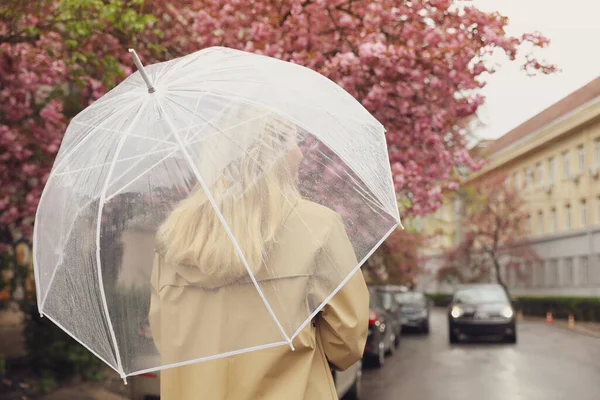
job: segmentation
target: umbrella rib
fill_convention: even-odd
[[[111,162],[106,162],[108,163],[104,163],[74,170],[70,170],[68,171],[55,174],[57,176],[62,176],[77,172],[81,172],[93,169],[102,167],[111,164]],[[117,162],[129,161],[132,160],[151,155],[171,150],[175,148],[175,147],[168,148],[139,155],[129,157],[117,160]]]
[[[294,349],[291,339],[287,335],[268,302],[255,277],[237,240],[233,234],[227,222],[218,207],[216,202],[198,170],[180,137],[176,131],[174,126],[162,104],[159,98],[157,98],[157,103],[162,110],[167,124],[170,126],[184,156],[187,160],[195,175],[203,189],[207,197],[214,209],[222,225],[235,248],[263,302],[284,338],[292,350]]]
[[[209,93],[214,96],[221,97],[229,99],[234,98],[249,104],[255,105],[263,108],[273,113],[279,114],[277,111],[273,111],[271,107],[264,104],[259,103],[231,93],[224,93],[212,90],[205,90],[201,92]],[[343,157],[329,145],[326,141],[321,138],[317,137],[320,141],[327,145],[335,154],[343,160],[346,158]],[[188,89],[170,89],[169,91],[174,93],[179,92],[194,92],[194,90]],[[339,120],[329,112],[326,108],[319,104],[316,105],[325,111],[329,115],[336,120]],[[387,209],[384,209],[386,213],[390,214],[394,219],[399,220],[399,216],[396,211],[393,216]],[[298,123],[290,119],[293,122],[297,125],[308,131],[303,125],[302,123]],[[190,109],[177,103],[170,99],[168,99],[176,104],[181,106],[190,111]],[[189,142],[186,144],[194,144],[198,142]],[[366,181],[361,177],[360,177],[362,181]],[[218,128],[220,132],[224,132]],[[392,180],[392,188],[394,187]],[[385,141],[385,134],[383,137]],[[349,118],[353,118],[351,115]]]
[[[122,378],[126,378],[123,368],[119,349],[111,319],[106,297],[104,290],[104,284],[102,274],[102,266],[100,253],[101,249],[100,246],[101,226],[102,214],[104,206],[106,202],[106,192],[108,188],[110,179],[114,170],[118,156],[124,144],[125,140],[139,118],[143,113],[143,111],[149,100],[147,96],[142,103],[128,130],[124,132],[117,145],[113,159],[108,171],[107,176],[100,194],[96,226],[96,256],[97,274],[99,282],[101,299],[114,348],[117,361],[117,367]]]
[[[119,180],[134,168],[138,166],[139,164],[143,159],[141,158],[136,162],[134,163],[117,177],[117,178],[113,180],[113,183],[118,181]],[[152,147],[150,151],[152,152],[161,145],[160,144],[159,142]],[[175,146],[166,149],[164,149],[168,151],[178,146],[177,145],[176,143],[168,142],[167,140],[167,143],[172,144]]]
[[[126,188],[132,184],[154,168],[168,158],[174,154],[179,149],[175,149],[170,152],[170,153],[163,157],[157,162],[134,178],[130,181],[114,192],[109,196],[106,198],[105,202],[108,202],[113,198],[120,193]],[[113,183],[118,181],[119,180],[115,180]]]
[[[44,314],[46,317],[61,329],[77,342],[85,348],[102,361],[112,369],[119,374],[121,374],[112,364],[108,362],[95,351],[78,338],[67,329],[55,319],[48,314]]]
[[[173,149],[174,147],[178,147],[177,143],[172,142],[153,138],[149,138],[144,136],[134,135],[136,134],[131,134],[128,136],[133,136],[140,137],[146,139],[153,140],[158,142],[162,142],[174,145]],[[131,166],[112,182],[115,182],[122,178],[122,177],[132,169],[138,165],[141,160],[139,160],[139,161]],[[158,143],[150,150],[152,151],[157,148],[159,145]],[[186,129],[184,130],[191,129],[192,125],[191,122]],[[167,150],[171,150],[173,148],[170,148]],[[123,189],[122,187],[119,191]],[[111,198],[113,197],[112,195]]]
[[[61,154],[61,162],[57,164],[53,168],[50,176],[47,182],[49,182],[51,177],[55,174],[54,171],[58,171],[68,159],[69,156],[77,150],[77,149],[94,135],[90,133],[83,137],[81,141],[70,148],[65,149],[65,154],[63,157]],[[112,120],[112,118],[118,114],[113,114],[108,118],[104,119],[99,125],[92,125],[83,123],[78,121],[76,117],[71,120],[69,124],[70,125],[74,123],[84,126],[90,127],[94,129],[102,129],[114,132],[115,133],[122,133],[119,131],[117,131],[106,128],[102,128],[101,124],[105,123]]]
[[[50,182],[61,168],[68,160],[72,153],[89,140],[94,135],[88,134],[78,143],[69,149],[65,149],[65,155],[61,157],[61,161],[53,167],[46,182],[46,186],[48,186]],[[34,276],[36,277],[36,290],[41,294],[41,285],[39,273],[39,267],[35,267],[39,265],[36,250],[36,244],[38,240],[38,224],[34,224],[33,245]],[[55,267],[43,298],[37,297],[38,309],[41,315],[43,316],[43,307],[56,274],[59,265],[55,266]],[[44,189],[40,197],[39,203],[41,204],[47,191]],[[102,124],[112,120],[112,118],[117,114],[113,114],[112,116],[103,120]],[[41,207],[38,207],[34,220],[38,220],[38,218]],[[69,123],[77,122],[75,123],[83,124],[75,118]],[[93,128],[99,128],[101,125],[95,126],[84,124]]]
[[[264,117],[270,114],[273,114],[270,111],[261,115],[247,119],[242,122],[239,123],[228,127],[223,129],[220,128],[211,124],[211,121],[206,121],[207,125],[211,125],[218,130],[218,132],[223,134],[227,131],[231,130],[239,126],[247,123]],[[191,141],[185,144],[190,145],[198,143],[203,141],[206,139],[201,139],[193,141]],[[189,139],[192,140],[202,132],[197,132],[193,138]],[[179,105],[182,107],[188,110],[190,109],[182,105]]]
[[[203,132],[206,127],[210,125],[220,131],[220,129],[211,123],[219,116],[222,115],[227,108],[234,102],[232,100],[228,105],[224,107],[216,114],[209,119],[208,119],[198,114],[195,109],[192,113],[199,117],[204,121],[205,125],[199,131],[194,133],[191,135],[189,134],[189,130],[186,135],[185,143],[189,145],[197,142],[192,142],[197,137]],[[190,111],[192,110],[181,104],[177,103],[180,106]],[[191,130],[191,126],[187,128]]]
[[[248,151],[241,146],[224,132],[233,127],[229,127],[229,128],[222,131],[218,128],[225,138],[229,140],[236,146],[240,149],[250,158],[257,164],[259,164],[258,160],[251,155]],[[307,222],[297,213],[297,214],[304,225],[311,234],[314,239],[316,236],[309,226]],[[232,126],[234,127],[255,119],[257,118],[261,118],[269,114],[274,113],[270,111],[268,112],[247,120],[239,124]],[[278,188],[279,192],[284,198],[287,203],[293,207],[294,205],[287,197],[279,187]],[[327,256],[332,265],[336,265],[332,261],[328,254]],[[316,243],[319,247],[322,244],[317,241]],[[184,106],[184,108],[189,109]]]
[[[297,211],[296,214],[298,216],[302,223],[311,235],[311,236],[315,241],[319,248],[323,246],[316,238],[316,236],[312,230],[309,225],[301,215]],[[245,154],[257,164],[259,164],[258,160],[250,154],[247,150],[242,147],[235,141],[223,132],[223,136],[244,152]],[[279,186],[278,188],[279,192],[283,197],[286,202],[294,208],[294,205],[285,194]],[[338,273],[340,272],[337,268],[336,264],[326,252],[325,255],[330,262],[336,269]]]
[[[175,147],[177,146],[177,143],[171,142],[169,141],[156,138],[153,138],[145,136],[134,134],[130,134],[127,136],[131,137],[135,137],[144,139],[172,145]]]
[[[193,118],[193,115],[190,119],[190,123],[188,125],[185,130],[185,140],[187,143],[187,138],[191,129],[193,125],[194,116]],[[196,114],[199,104],[200,106],[200,101],[204,98],[204,94],[200,96],[199,95],[193,112],[194,115],[199,115],[197,114]]]
[[[292,340],[302,331],[309,321],[313,320],[316,316],[322,309],[361,267],[372,255],[387,238],[398,226],[397,221],[392,227],[380,240],[371,250],[353,269],[347,276],[329,296],[322,302],[320,306],[316,308],[313,312],[297,330],[292,336]]]

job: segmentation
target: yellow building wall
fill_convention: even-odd
[[[426,248],[423,249],[423,255],[436,255],[453,245],[457,234],[458,224],[456,219],[458,215],[455,202],[456,196],[453,194],[447,194],[441,206],[436,212],[426,216],[423,220],[423,234],[432,239],[428,241]]]
[[[530,216],[530,234],[534,237],[584,228],[588,226],[600,224],[600,101],[595,101],[531,134],[510,146],[492,155],[484,169],[472,175],[465,183],[484,180],[493,173],[506,175],[506,184],[519,189],[525,200],[527,210]],[[554,180],[552,176],[551,169],[554,169]],[[569,161],[566,167],[565,157]],[[551,168],[553,158],[554,168]]]
[[[519,189],[523,196],[530,219],[530,236],[540,236],[583,228],[600,223],[600,151],[600,119],[595,122],[587,126],[581,127],[563,137],[541,146],[512,162],[504,168],[507,178],[506,184]],[[554,180],[552,176],[551,169],[554,169]]]

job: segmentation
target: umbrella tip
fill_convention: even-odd
[[[148,89],[148,93],[153,93],[156,91],[149,78],[145,70],[144,66],[143,66],[139,57],[133,48],[129,48],[128,50],[132,57],[133,61],[141,75],[146,84]]]

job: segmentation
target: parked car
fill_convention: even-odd
[[[405,317],[402,310],[402,306],[395,300],[395,295],[407,292],[408,289],[403,286],[389,285],[382,285],[380,286],[372,286],[375,294],[379,296],[383,307],[390,317],[389,325],[391,325],[394,336],[394,343],[395,347],[399,346],[403,325],[405,321]]]
[[[423,293],[419,292],[410,291],[408,292],[399,292],[394,295],[395,301],[400,305],[403,318],[403,328],[410,328],[417,329],[423,333],[428,334],[430,330],[430,312],[432,304]]]
[[[385,356],[393,354],[395,348],[396,338],[393,326],[393,318],[384,307],[381,294],[376,288],[370,287],[369,321],[368,334],[364,354],[365,359],[372,362],[378,367],[384,366],[385,360]]]
[[[460,287],[455,292],[448,310],[449,343],[458,343],[460,335],[475,336],[501,336],[506,342],[513,343],[517,342],[516,321],[515,314],[510,301],[503,287],[498,284],[480,284]]]
[[[359,361],[349,368],[344,371],[339,371],[332,368],[332,372],[337,394],[339,398],[344,397],[349,400],[359,400],[362,398],[361,393],[362,365],[362,361]]]
[[[347,399],[356,400],[360,399],[362,372],[362,361],[359,361],[344,371],[339,371],[332,368],[331,369],[337,393],[339,398],[346,396]],[[129,378],[130,384],[131,400],[160,400],[160,372],[152,372],[143,374]],[[152,341],[150,329],[140,329],[140,335]]]

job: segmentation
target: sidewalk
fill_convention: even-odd
[[[46,396],[40,398],[40,400],[129,400],[129,398],[115,393],[106,389],[84,384],[70,388],[62,388]]]
[[[529,321],[539,323],[546,324],[550,327],[556,327],[556,328],[569,330],[573,332],[590,336],[600,338],[600,323],[588,322],[579,322],[575,321],[575,325],[572,329],[568,325],[568,321],[560,319],[554,319],[551,324],[547,324],[544,317],[538,317],[524,316],[523,321]]]
[[[40,400],[128,400],[129,387],[124,385],[122,380],[115,374],[115,378],[108,378],[104,382],[92,383],[83,383],[59,389],[45,396],[35,397]],[[23,314],[15,310],[0,310],[0,359],[9,360],[18,360],[26,356],[26,350],[22,332],[23,328]],[[29,376],[23,376],[19,374],[10,378],[6,377],[0,381],[0,400],[22,400],[33,399],[28,394],[35,390],[36,379]],[[111,374],[113,370],[108,370],[107,374]]]
[[[25,345],[22,334],[23,324],[23,314],[17,311],[7,310],[0,310],[0,355],[5,359],[13,359],[22,357],[26,355]]]

